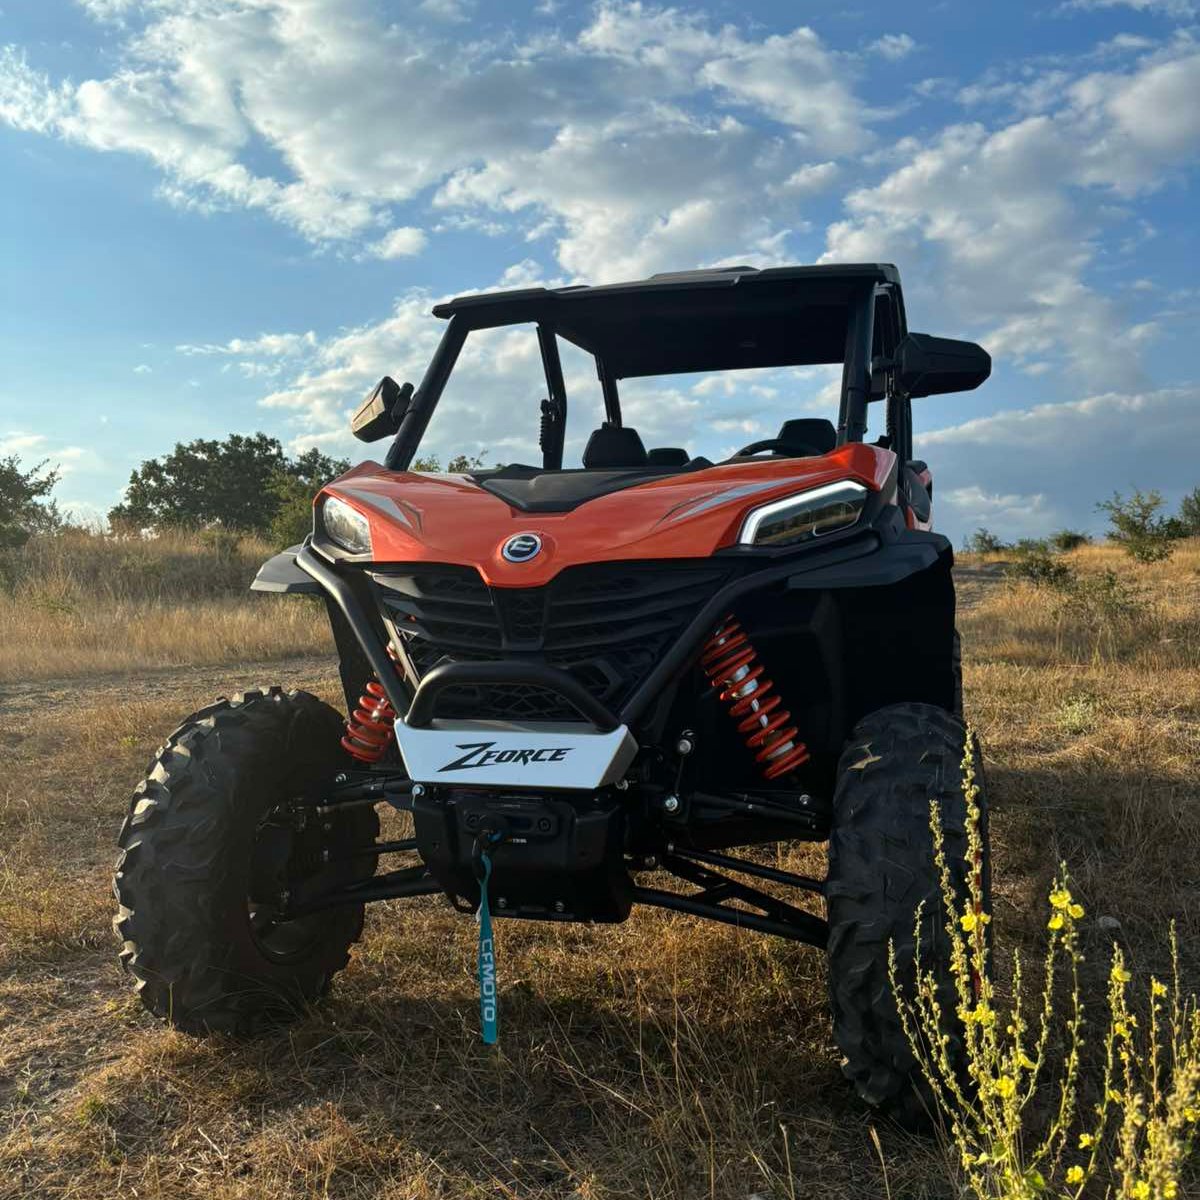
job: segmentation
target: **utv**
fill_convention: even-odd
[[[911,399],[978,387],[991,369],[978,345],[908,332],[898,270],[887,263],[693,271],[628,284],[472,294],[434,307],[446,330],[418,388],[384,379],[354,416],[353,431],[367,442],[392,436],[384,463],[363,462],[319,492],[311,538],[265,563],[252,588],[324,597],[333,628],[349,719],[305,691],[248,691],[193,713],[168,739],[132,798],[115,877],[121,957],[150,1011],[187,1031],[248,1032],[321,996],[361,932],[365,902],[443,893],[462,914],[568,922],[624,922],[635,906],[659,907],[826,948],[836,1041],[857,1091],[868,1103],[904,1118],[918,1101],[913,1061],[889,993],[887,957],[893,939],[902,975],[914,972],[917,907],[925,903],[919,955],[953,995],[930,831],[930,801],[938,803],[956,887],[974,870],[987,888],[988,859],[964,865],[966,811],[960,787],[965,744],[950,543],[931,527],[932,475],[912,450]],[[801,416],[717,463],[675,447],[648,448],[622,417],[618,381],[628,378],[842,363],[838,422]],[[452,474],[409,470],[466,339],[478,330],[532,325],[545,376],[539,431],[541,461]],[[581,466],[563,466],[568,407],[560,349],[563,340],[594,357],[604,418],[585,441]],[[827,878],[810,879],[731,850],[797,839],[829,843]],[[379,841],[378,804],[411,813],[412,837]],[[814,895],[824,917],[781,897],[791,889]],[[495,979],[482,961],[485,1028]],[[881,418],[881,437],[865,442],[870,405]]]

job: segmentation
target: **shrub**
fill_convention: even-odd
[[[1090,543],[1092,539],[1089,534],[1069,529],[1061,529],[1050,535],[1049,542],[1052,549],[1060,553],[1065,553]]]
[[[1002,1005],[991,975],[991,947],[979,876],[968,870],[968,896],[960,903],[955,893],[936,804],[931,804],[931,822],[956,994],[954,1020],[965,1051],[966,1079],[954,1070],[934,973],[919,973],[912,996],[903,995],[898,985],[894,945],[889,946],[889,969],[901,1021],[914,1056],[948,1122],[950,1142],[968,1190],[981,1200],[1028,1200],[1048,1194],[1077,1200],[1110,1173],[1109,1193],[1126,1200],[1182,1200],[1181,1174],[1200,1127],[1200,1017],[1195,996],[1181,995],[1176,934],[1171,926],[1172,985],[1150,977],[1145,1032],[1130,1007],[1128,984],[1132,981],[1121,951],[1114,944],[1107,984],[1108,1020],[1093,1063],[1084,1064],[1086,999],[1081,981],[1078,924],[1085,912],[1072,896],[1065,866],[1061,866],[1049,896],[1048,940],[1035,1012],[1028,1001],[1020,954],[1014,951],[1011,998]],[[967,862],[976,862],[982,848],[973,755],[968,749],[961,768],[968,807]],[[1092,1074],[1099,1082],[1094,1099],[1082,1094]],[[1056,1041],[1063,1043],[1061,1059],[1051,1051]],[[920,938],[922,914],[918,912],[915,930]]]
[[[1199,486],[1183,497],[1177,520],[1183,531],[1183,536],[1200,536],[1200,488]]]
[[[985,528],[980,527],[973,534],[968,536],[964,543],[964,550],[969,553],[983,554],[1003,552],[1009,548],[1002,540]]]
[[[1101,502],[1096,506],[1098,510],[1107,514],[1112,528],[1111,539],[1124,547],[1127,553],[1138,562],[1151,563],[1164,560],[1171,555],[1176,534],[1168,520],[1158,514],[1164,503],[1162,495],[1156,489],[1145,493],[1136,488],[1127,500],[1117,491],[1110,500]]]
[[[1065,612],[1096,632],[1111,624],[1135,623],[1149,614],[1149,602],[1145,591],[1111,569],[1106,569],[1099,574],[1073,578],[1071,584],[1064,589],[1065,595],[1063,606]]]
[[[1048,587],[1061,592],[1069,591],[1077,582],[1076,574],[1070,567],[1043,548],[1023,553],[1005,568],[1005,575],[1011,579],[1021,580],[1040,586]]]

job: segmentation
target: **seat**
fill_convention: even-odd
[[[828,453],[836,447],[837,439],[836,429],[832,422],[824,418],[802,418],[785,421],[781,427],[777,440],[781,443],[781,452],[793,456],[818,456]]]
[[[637,431],[630,427],[617,427],[606,423],[590,435],[582,456],[583,466],[588,469],[614,469],[643,467],[647,465],[647,452]]]
[[[686,466],[691,459],[688,453],[684,448],[670,447],[659,447],[649,449],[647,456],[647,462],[649,466],[680,467]]]

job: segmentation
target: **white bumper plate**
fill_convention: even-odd
[[[533,788],[593,790],[618,782],[632,761],[639,746],[624,724],[607,734],[578,723],[526,723],[434,720],[428,728],[413,728],[398,719],[395,724],[397,738],[410,779],[419,783]]]

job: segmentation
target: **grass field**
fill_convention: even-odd
[[[334,668],[315,606],[294,602],[291,618],[266,598],[237,595],[267,548],[220,549],[180,541],[170,553],[206,582],[205,556],[224,556],[222,583],[185,586],[142,545],[47,547],[0,606],[0,848],[0,1197],[394,1197],[647,1198],[956,1197],[938,1146],[874,1124],[842,1086],[825,1008],[823,957],[813,950],[652,912],[610,929],[502,924],[499,934],[503,1035],[495,1053],[477,1043],[473,925],[434,899],[371,906],[365,938],[326,1004],[260,1042],[200,1041],[163,1029],[145,1016],[115,961],[108,882],[115,836],[132,787],[160,739],[188,712],[220,693],[271,681],[307,688],[337,702]],[[992,797],[998,946],[1037,950],[1051,872],[1065,858],[1086,907],[1087,970],[1102,979],[1110,916],[1136,973],[1164,966],[1167,920],[1178,920],[1186,984],[1200,983],[1200,544],[1185,544],[1167,564],[1136,568],[1109,547],[1086,548],[1068,557],[1084,577],[1112,568],[1145,594],[1120,610],[1068,610],[1045,590],[1005,583],[988,563],[964,563],[960,586],[967,711],[984,740]],[[819,847],[780,854],[797,869],[820,870]],[[123,577],[98,555],[123,555]]]

